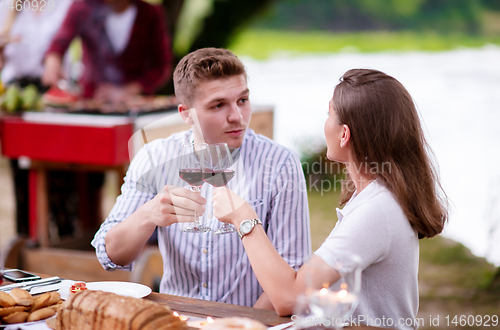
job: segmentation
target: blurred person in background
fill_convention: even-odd
[[[80,81],[82,91],[85,98],[94,98],[101,101],[116,103],[124,101],[131,96],[139,94],[151,94],[165,82],[171,73],[171,63],[172,57],[170,37],[167,33],[162,12],[160,8],[147,3],[141,0],[83,0],[74,3],[70,8],[66,18],[47,52],[45,60],[45,71],[43,75],[43,83],[50,85],[56,85],[60,79],[64,78],[62,71],[62,56],[75,36],[81,38],[83,49],[83,61],[84,71]]]
[[[32,0],[25,10],[17,11],[12,11],[8,10],[8,14],[4,16],[4,21],[2,25],[4,45],[0,57],[0,64],[2,68],[1,79],[4,85],[16,83],[22,88],[30,84],[35,84],[38,88],[43,90],[41,83],[41,77],[44,71],[43,58],[53,38],[60,27],[72,2],[71,0],[52,0],[48,2],[44,1],[45,5],[43,7],[40,0]]]
[[[47,89],[41,85],[41,77],[44,71],[43,62],[44,56],[54,36],[61,25],[73,0],[52,0],[48,1],[32,0],[29,5],[25,5],[22,11],[12,11],[4,4],[0,21],[1,34],[0,55],[1,80],[4,86],[15,85],[21,88],[31,85],[35,85],[40,93]],[[58,228],[58,234],[63,236],[72,233],[73,227],[71,223],[70,214],[75,213],[73,204],[66,201],[68,196],[75,197],[76,193],[68,182],[73,182],[76,178],[68,172],[50,171],[48,175],[49,204],[52,221],[56,223]],[[16,223],[18,235],[29,236],[28,219],[29,215],[28,192],[28,169],[20,167],[17,159],[12,159],[10,163],[13,176],[16,204]]]

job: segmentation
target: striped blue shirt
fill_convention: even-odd
[[[310,257],[311,251],[307,194],[304,176],[298,157],[291,151],[269,139],[248,129],[237,160],[233,166],[236,176],[226,185],[251,204],[257,213],[270,240],[281,256],[296,270]],[[214,235],[210,232],[201,234],[181,232],[181,228],[186,224],[175,224],[168,227],[158,227],[159,248],[163,258],[164,270],[159,292],[177,295],[252,307],[263,292],[254,274],[241,241],[237,234]],[[131,270],[133,265],[118,266],[109,259],[105,249],[105,235],[110,228],[128,217],[137,209],[152,198],[167,184],[188,188],[187,184],[179,178],[179,157],[182,144],[193,140],[192,130],[172,134],[169,138],[155,140],[143,147],[132,161],[126,176],[122,191],[108,217],[96,234],[92,244],[96,249],[97,258],[106,270],[119,269]],[[215,230],[222,225],[212,214],[212,185],[204,184],[200,193],[207,199],[206,211],[201,218],[202,223]]]

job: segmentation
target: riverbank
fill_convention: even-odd
[[[248,56],[261,61],[280,54],[285,53],[289,55],[326,54],[359,52],[363,53],[386,52],[431,51],[429,52],[445,51],[463,48],[478,48],[487,45],[495,45],[500,46],[500,35],[491,35],[475,36],[452,33],[448,34],[407,32],[387,32],[381,31],[373,32],[337,33],[321,31],[295,32],[291,31],[244,30],[234,39],[229,48],[239,56]]]

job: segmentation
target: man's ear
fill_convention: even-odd
[[[192,126],[194,123],[193,119],[192,119],[190,114],[191,110],[191,108],[186,105],[181,103],[181,104],[178,105],[178,110],[181,117],[187,125]]]

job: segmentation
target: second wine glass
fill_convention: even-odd
[[[204,151],[208,145],[205,144],[187,143],[183,144],[181,153],[179,174],[180,178],[189,184],[192,191],[200,193],[201,187],[204,183],[202,179],[202,168],[203,158],[205,154]],[[209,227],[202,225],[196,212],[194,214],[194,226],[188,226],[182,229],[183,232],[198,233],[207,232],[211,230]]]
[[[217,143],[215,144],[208,144],[204,152],[205,154],[203,163],[202,180],[208,183],[215,187],[223,187],[235,176],[235,171],[231,167],[233,164],[233,158],[227,143]],[[225,223],[217,230],[213,232],[216,235],[232,233],[237,231],[233,225]],[[231,204],[231,208],[234,212],[235,209],[231,199],[229,197],[229,201]]]

